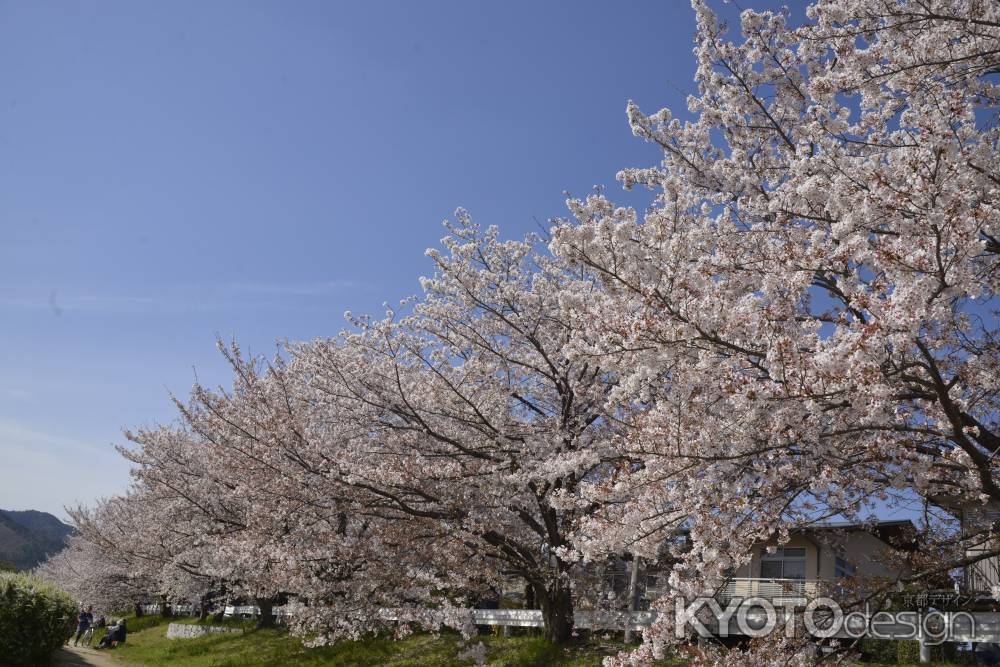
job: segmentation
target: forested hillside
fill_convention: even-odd
[[[7,562],[22,570],[32,568],[45,559],[46,555],[52,555],[64,547],[66,538],[73,529],[49,513],[31,510],[23,511],[0,510],[0,562]]]

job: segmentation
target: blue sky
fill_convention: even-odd
[[[658,152],[631,136],[625,117],[625,102],[632,97],[649,112],[666,105],[680,112],[692,87],[693,14],[685,2],[248,2],[102,2],[0,2],[0,315],[0,509],[43,509],[62,515],[62,506],[122,491],[128,483],[127,467],[114,451],[122,427],[167,422],[175,415],[167,392],[186,393],[195,376],[209,385],[227,380],[213,340],[235,336],[252,352],[270,352],[277,340],[333,335],[343,326],[343,311],[370,312],[417,291],[417,277],[431,270],[422,252],[442,236],[441,221],[462,205],[479,221],[518,236],[565,212],[563,190],[581,194],[600,183],[615,191],[614,173],[623,166],[652,164]]]

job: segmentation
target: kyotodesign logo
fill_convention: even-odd
[[[763,597],[731,598],[724,607],[715,597],[701,597],[689,602],[681,599],[675,600],[675,633],[681,638],[693,631],[703,637],[743,636],[752,638],[766,636],[779,629],[791,638],[801,631],[817,638],[857,639],[865,636],[878,639],[917,640],[933,645],[949,641],[960,641],[975,634],[975,618],[969,612],[915,611],[896,611],[874,610],[867,606],[863,609],[845,612],[838,602],[830,598],[815,598],[804,604],[784,605]]]

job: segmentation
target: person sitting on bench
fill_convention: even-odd
[[[109,627],[106,635],[101,640],[97,648],[113,648],[126,641],[126,630],[125,619],[121,619],[117,624]]]

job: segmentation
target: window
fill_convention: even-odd
[[[647,575],[645,579],[644,594],[642,597],[650,601],[655,600],[666,592],[666,580],[656,575]]]
[[[835,578],[850,578],[855,576],[856,572],[856,566],[843,557],[837,556],[835,560]]]
[[[805,579],[806,564],[805,548],[779,548],[773,553],[769,553],[765,550],[761,556],[761,578],[770,579]]]

